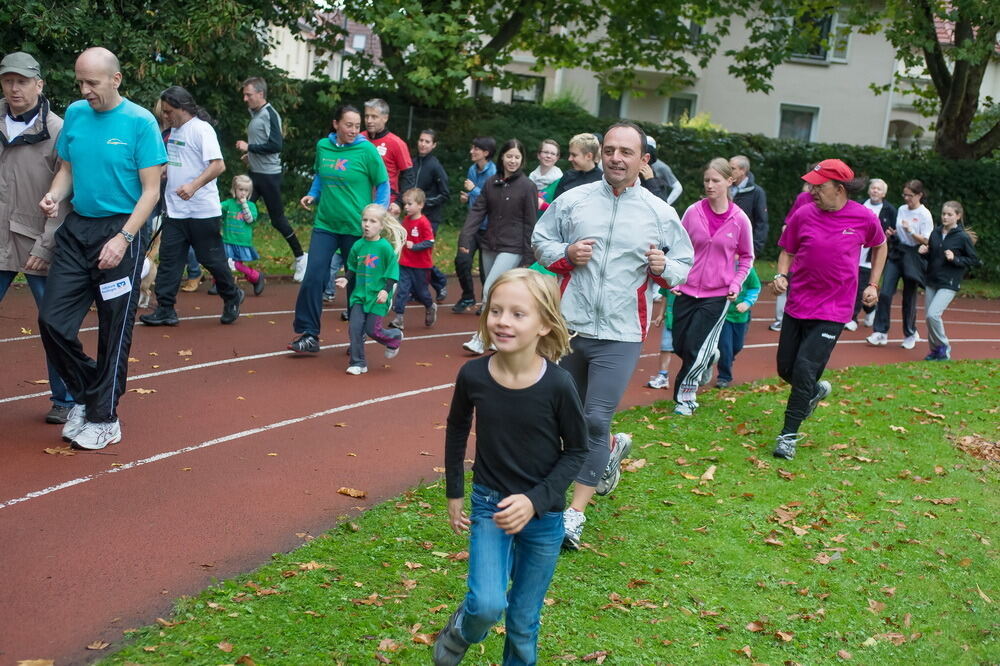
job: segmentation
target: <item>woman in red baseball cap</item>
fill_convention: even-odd
[[[856,178],[852,169],[840,159],[828,159],[820,162],[801,178],[807,183],[815,205],[803,205],[789,216],[778,243],[781,250],[772,286],[777,294],[788,292],[777,352],[777,371],[791,386],[782,430],[776,440],[775,457],[793,459],[800,438],[799,426],[832,390],[830,383],[820,379],[845,324],[852,319],[858,279],[857,261],[862,247],[872,248],[871,281],[862,294],[864,302],[872,305],[878,298],[878,283],[886,258],[885,235],[877,218],[871,211],[851,199],[851,195],[862,190],[866,183],[866,178]]]

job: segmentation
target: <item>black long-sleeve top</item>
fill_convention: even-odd
[[[934,288],[943,288],[958,291],[967,268],[979,266],[980,262],[970,236],[965,230],[963,225],[959,224],[945,236],[941,225],[936,227],[929,236],[928,266],[926,274],[926,286]],[[952,250],[954,257],[950,262],[943,253],[947,250]]]
[[[575,384],[567,371],[548,361],[543,376],[532,386],[522,389],[509,389],[496,382],[488,372],[489,356],[467,362],[459,371],[447,423],[445,447],[446,495],[450,499],[464,497],[464,462],[473,413],[476,418],[476,453],[473,469],[473,481],[505,495],[524,494],[529,498],[537,516],[564,509],[566,490],[577,474],[587,455],[587,430],[582,406]]]

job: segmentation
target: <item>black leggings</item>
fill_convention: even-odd
[[[816,395],[817,384],[823,373],[840,335],[844,329],[843,323],[812,319],[797,319],[785,313],[782,324],[776,356],[778,374],[791,385],[791,392],[787,401],[782,434],[797,433],[799,428],[807,413],[809,401]]]
[[[681,402],[694,400],[700,378],[710,366],[714,353],[717,348],[729,301],[725,296],[701,298],[681,294],[676,297],[673,307],[673,337],[674,351],[682,359],[682,365],[674,384],[674,401]]]
[[[253,193],[250,199],[255,202],[262,198],[267,209],[271,224],[283,237],[288,244],[293,254],[296,258],[303,255],[302,247],[285,215],[281,192],[282,174],[263,174],[250,172],[249,175],[253,184]]]

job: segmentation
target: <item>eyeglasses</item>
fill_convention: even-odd
[[[558,153],[553,152],[549,151],[541,151],[537,154],[540,156],[547,156],[558,157]]]

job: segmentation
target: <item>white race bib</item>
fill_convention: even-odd
[[[100,291],[102,300],[107,301],[119,297],[132,291],[132,284],[130,278],[126,276],[122,279],[106,283],[100,285]]]

